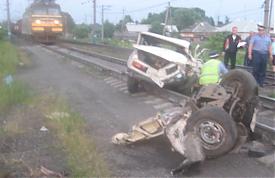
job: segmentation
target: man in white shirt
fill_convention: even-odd
[[[224,62],[225,66],[228,67],[229,58],[230,60],[231,69],[233,69],[235,68],[236,60],[236,56],[238,48],[237,48],[240,41],[241,41],[241,38],[238,34],[237,36],[238,30],[238,29],[235,25],[232,29],[232,33],[226,37],[224,44],[224,53],[225,51]]]

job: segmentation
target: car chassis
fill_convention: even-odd
[[[248,72],[238,69],[229,72],[222,80],[219,84],[213,84],[201,87],[194,95],[181,102],[181,106],[159,113],[155,116],[147,119],[133,126],[129,133],[121,133],[115,134],[112,138],[112,143],[121,145],[131,144],[163,135],[167,137],[171,144],[172,148],[183,156],[184,160],[180,167],[196,162],[204,160],[204,158],[214,158],[223,155],[236,148],[246,141],[249,131],[253,129],[257,113],[256,110],[258,90],[257,85],[253,77]]]

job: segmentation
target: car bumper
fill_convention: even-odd
[[[161,81],[164,83],[164,87],[166,88],[167,87],[175,87],[183,84],[185,79],[183,75],[179,73],[179,74],[176,75],[168,79],[164,80]],[[146,76],[144,76],[140,74],[137,72],[130,70],[127,71],[128,76],[135,78],[141,81],[145,81],[147,82],[154,83],[154,81],[150,78]]]

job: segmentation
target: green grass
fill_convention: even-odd
[[[29,91],[27,87],[23,84],[22,83],[15,80],[9,85],[5,84],[4,79],[7,75],[14,75],[16,72],[16,68],[19,62],[19,56],[17,51],[15,47],[10,43],[6,41],[1,41],[0,39],[0,112],[2,112],[6,111],[11,107],[17,104],[20,104],[24,102],[29,96]]]
[[[28,87],[20,82],[16,81],[15,81],[10,85],[4,85],[0,86],[0,112],[2,112],[6,111],[10,108],[15,105],[24,103],[28,98],[29,98],[30,94]]]
[[[18,63],[19,62],[18,55],[16,48],[10,43],[5,41],[0,41],[0,77],[2,80],[4,76],[10,74],[14,74],[16,70],[16,67]]]
[[[71,170],[71,177],[109,177],[110,175],[107,167],[102,157],[99,153],[93,140],[87,133],[88,128],[84,118],[83,118],[77,113],[70,111],[69,107],[63,102],[59,100],[50,103],[54,103],[51,108],[49,114],[51,117],[51,113],[68,113],[69,115],[68,117],[58,116],[52,117],[54,118],[49,118],[49,127],[54,129],[58,138],[61,142],[66,153],[69,167]]]
[[[133,46],[131,42],[124,40],[112,39],[108,38],[110,39],[104,39],[103,43],[106,44],[113,46],[125,48],[132,48]]]
[[[275,91],[273,91],[269,96],[269,97],[274,98],[275,98]]]

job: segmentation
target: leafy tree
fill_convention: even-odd
[[[208,17],[205,15],[205,11],[199,8],[171,8],[172,24],[176,24],[179,30],[181,30],[190,26],[197,22],[206,21],[213,25],[214,25],[214,21],[212,17]],[[141,23],[145,24],[149,24],[153,25],[153,23],[163,23],[165,20],[166,11],[164,11],[160,13],[149,13],[147,18],[142,20]]]
[[[115,30],[115,25],[111,23],[110,23],[107,19],[104,24],[104,37],[108,38],[112,38]]]
[[[80,38],[88,38],[90,33],[91,33],[91,29],[90,26],[87,25],[87,24],[81,23],[83,24],[78,25],[77,24],[73,30],[73,33],[75,37]]]
[[[164,22],[165,18],[165,10],[164,12],[157,14],[159,13],[149,13],[147,19],[144,19],[140,22],[143,24],[152,24],[156,22],[160,23],[159,24]]]
[[[64,24],[66,25],[65,28],[67,28],[67,32],[70,33],[72,33],[75,26],[76,25],[72,17],[69,13],[65,12],[62,12],[62,15],[64,19]]]
[[[224,22],[225,25],[230,23],[230,18],[227,16],[225,16],[225,24]]]
[[[205,17],[205,21],[209,23],[210,25],[215,26],[215,22],[213,18],[214,17]]]
[[[205,19],[205,11],[199,8],[173,8],[172,11],[173,23],[176,24],[177,24],[178,29],[180,29],[181,30],[190,26],[197,22],[204,21]]]
[[[158,22],[156,21],[151,24],[152,25],[149,31],[154,33],[161,34],[162,34],[163,28],[163,26]]]
[[[5,28],[6,26],[5,27],[6,23],[5,22],[1,22],[3,23],[0,23],[0,40],[2,40],[6,37],[4,36],[7,36],[7,29]]]
[[[222,52],[223,48],[224,41],[226,37],[227,36],[231,33],[229,32],[218,32],[220,33],[216,33],[209,37],[207,41],[205,42],[204,47],[209,49],[214,50],[221,52]]]
[[[126,30],[125,29],[125,26],[127,23],[134,22],[131,17],[130,15],[127,15],[123,18],[125,19],[120,20],[119,22],[115,27],[116,30],[121,32],[122,31]]]

